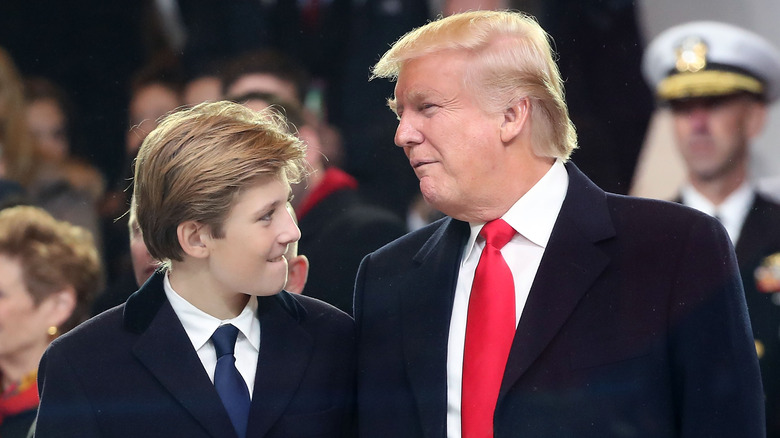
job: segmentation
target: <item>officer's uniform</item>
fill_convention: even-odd
[[[654,88],[661,105],[676,100],[698,98],[714,98],[740,93],[750,93],[770,104],[780,97],[780,53],[765,39],[741,28],[723,23],[701,21],[688,23],[668,29],[651,42],[645,53],[642,68],[646,79]],[[743,210],[730,212],[730,217],[736,217],[741,223],[724,224],[735,242],[736,252],[745,289],[746,298],[761,368],[767,403],[766,413],[769,438],[780,438],[780,205],[773,202],[750,187],[752,202],[731,203],[732,207]],[[701,203],[686,202],[685,190],[678,200],[711,214],[716,212],[702,207]],[[745,197],[744,185],[739,191]]]

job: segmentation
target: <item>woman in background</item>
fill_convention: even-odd
[[[103,176],[95,166],[72,153],[70,130],[72,112],[66,92],[53,82],[43,77],[29,77],[24,80],[26,124],[33,140],[36,172],[27,187],[27,194],[32,204],[41,207],[57,219],[66,221],[85,228],[92,233],[97,247],[101,250],[102,238],[98,215],[98,203],[104,195],[106,185]]]
[[[100,262],[92,237],[85,229],[57,220],[40,208],[27,206],[17,206],[0,211],[0,382],[2,386],[0,397],[0,438],[26,437],[35,418],[38,405],[38,394],[36,382],[38,363],[45,349],[54,338],[76,326],[88,316],[93,295],[99,286]]]

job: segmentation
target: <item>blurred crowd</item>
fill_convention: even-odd
[[[68,6],[53,2],[3,2],[0,12],[0,110],[3,187],[5,202],[16,202],[23,192],[28,201],[93,232],[104,261],[106,285],[114,284],[131,271],[126,221],[133,156],[159,117],[176,108],[206,100],[238,97],[250,90],[269,92],[300,104],[316,130],[325,167],[338,167],[356,179],[361,198],[402,218],[413,229],[441,216],[419,197],[416,178],[393,142],[395,119],[384,103],[392,93],[392,84],[368,80],[370,66],[391,42],[433,17],[474,6],[470,1],[348,0],[280,2],[154,0],[106,4],[89,0]],[[554,2],[516,1],[488,1],[487,7],[523,9],[535,14],[555,39],[567,82],[567,97],[582,144],[574,159],[602,188],[626,194],[652,107],[652,98],[638,71],[641,54],[634,7],[630,1],[585,6],[573,1],[562,0]],[[259,68],[286,79],[272,83],[236,83],[232,91],[224,87],[246,71]],[[594,57],[623,67],[603,70]],[[629,105],[636,110],[630,112],[619,110]]]

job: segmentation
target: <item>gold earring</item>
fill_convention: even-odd
[[[50,326],[47,331],[47,333],[51,336],[55,336],[58,332],[58,328],[55,326]]]

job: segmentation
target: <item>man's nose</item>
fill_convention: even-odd
[[[691,125],[695,130],[701,130],[706,128],[709,120],[710,112],[708,108],[701,106],[697,106],[692,109],[688,114],[688,118]]]
[[[399,120],[394,139],[396,145],[400,147],[409,147],[420,143],[424,140],[422,134],[414,125],[410,116],[402,116]]]

